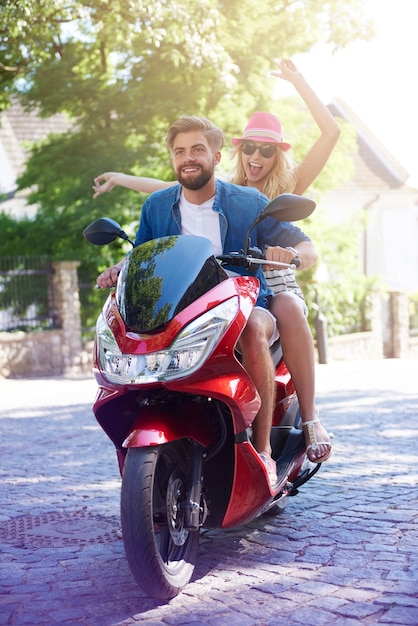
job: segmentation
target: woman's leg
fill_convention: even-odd
[[[304,311],[304,303],[302,299],[288,291],[283,291],[273,298],[270,305],[270,310],[276,318],[283,351],[284,359],[291,375],[299,401],[301,418],[304,423],[319,419],[315,406],[315,370],[314,347],[312,336]],[[328,458],[332,447],[326,430],[319,421],[304,427],[307,446],[312,446],[308,451],[308,455],[311,461],[319,462]],[[319,445],[315,446],[315,442],[311,439],[315,438]],[[314,437],[308,435],[313,429]]]

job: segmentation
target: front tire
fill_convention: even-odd
[[[135,580],[150,597],[167,600],[176,596],[190,580],[196,562],[199,538],[199,530],[189,530],[184,527],[184,509],[183,505],[187,491],[187,477],[190,473],[190,456],[186,440],[149,448],[130,448],[126,457],[122,481],[121,500],[121,511],[122,531],[126,555]]]

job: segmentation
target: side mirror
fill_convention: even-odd
[[[112,242],[118,237],[129,242],[133,247],[134,244],[116,221],[106,217],[97,219],[84,229],[83,232],[84,237],[91,243],[95,245],[104,245]]]
[[[256,225],[268,217],[274,217],[277,221],[292,222],[304,219],[312,213],[316,207],[316,203],[311,199],[294,194],[286,193],[278,196],[270,201],[259,214],[256,219],[247,231],[245,255],[248,253],[251,243],[250,232]]]
[[[271,216],[280,221],[292,222],[304,219],[312,214],[317,204],[312,200],[308,198],[294,194],[286,193],[278,196],[270,201],[259,215],[253,225],[254,226],[263,220],[267,217]]]

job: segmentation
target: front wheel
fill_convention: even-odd
[[[150,448],[130,448],[126,457],[122,481],[121,500],[121,513],[122,531],[126,555],[135,580],[150,597],[167,600],[176,596],[189,581],[192,576],[197,556],[199,537],[199,530],[188,530],[184,525],[184,503],[187,491],[187,477],[190,473],[190,456],[186,440]]]

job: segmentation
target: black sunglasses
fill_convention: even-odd
[[[258,145],[250,140],[246,142],[242,142],[240,148],[243,153],[247,155],[251,155],[255,153],[258,148],[260,155],[264,158],[270,158],[276,153],[277,147],[275,144],[266,144]]]

